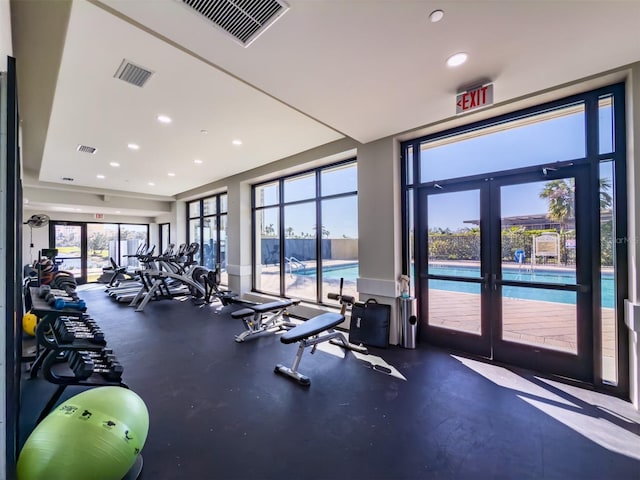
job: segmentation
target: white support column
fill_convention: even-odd
[[[182,201],[176,201],[172,206],[170,226],[170,231],[171,243],[177,245],[186,242],[187,234],[187,219],[186,202]]]
[[[227,184],[228,206],[227,235],[228,249],[227,268],[229,280],[229,289],[240,295],[250,292],[252,281],[251,222],[251,188],[249,183],[234,181]]]
[[[399,294],[398,279],[401,272],[401,249],[400,159],[398,142],[391,137],[359,146],[358,151],[358,233],[359,277],[357,283],[360,302],[374,297],[378,302],[391,305],[390,344],[398,344],[398,303],[396,299]]]
[[[635,63],[627,87],[627,159],[628,219],[628,253],[629,275],[629,296],[625,311],[625,322],[629,330],[629,354],[630,398],[636,409],[640,409],[640,283],[638,262],[640,258],[640,195],[638,191],[640,187],[640,63]]]

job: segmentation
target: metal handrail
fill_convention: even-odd
[[[306,269],[306,267],[303,262],[302,262],[298,259],[297,258],[292,256],[293,257],[285,257],[285,260],[288,266],[289,270],[289,274],[291,275],[293,274],[292,269],[292,265],[294,264],[298,266],[298,268],[301,268],[303,273],[305,273]]]

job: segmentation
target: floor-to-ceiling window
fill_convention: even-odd
[[[496,118],[402,143],[403,173],[404,270],[411,275],[419,305],[421,339],[485,356],[594,383],[600,387],[623,395],[628,387],[628,349],[622,313],[627,287],[625,161],[623,85],[616,85]]]
[[[222,193],[187,203],[188,219],[188,242],[194,242],[199,244],[198,252],[194,258],[201,265],[212,270],[220,266],[221,284],[228,284],[227,263],[227,193]]]
[[[79,283],[94,282],[100,278],[104,267],[111,266],[110,257],[119,265],[126,266],[132,269],[137,268],[140,264],[135,254],[142,245],[147,245],[149,236],[149,226],[144,224],[95,223],[78,222],[54,221],[50,223],[50,247],[58,250],[57,259],[59,269],[73,273]]]
[[[258,292],[301,299],[318,303],[333,303],[327,298],[328,293],[338,293],[342,279],[344,295],[355,295],[358,272],[357,166],[355,158],[347,161],[267,181],[253,186],[252,194],[253,214],[253,241],[254,290]]]
[[[159,225],[159,246],[158,251],[163,252],[170,244],[170,223],[163,223]]]

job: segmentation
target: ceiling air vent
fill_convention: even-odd
[[[85,153],[94,154],[97,150],[98,149],[90,146],[82,145],[78,145],[77,150],[77,151]]]
[[[114,76],[116,78],[139,87],[142,87],[147,81],[153,73],[153,72],[135,64],[124,58]]]
[[[177,0],[204,16],[218,28],[229,34],[237,41],[246,47],[252,42],[290,8],[284,1],[278,0]]]

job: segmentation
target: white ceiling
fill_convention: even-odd
[[[63,44],[48,103],[42,102],[40,116],[47,116],[46,132],[34,127],[35,119],[23,117],[24,152],[43,152],[25,159],[25,167],[41,182],[157,196],[172,196],[220,179],[347,136],[364,143],[452,117],[455,112],[454,97],[459,88],[488,80],[495,82],[495,103],[527,95],[640,60],[640,1],[408,0],[288,0],[291,9],[246,49],[176,0],[73,0],[66,30],[57,28]],[[18,66],[42,55],[49,42],[55,59],[55,43],[43,36],[43,28],[24,28],[31,22],[42,22],[43,10],[17,6],[15,0],[13,34]],[[155,72],[142,89],[113,78],[116,70],[124,58]],[[31,78],[19,78],[20,103],[31,118],[39,112],[27,93],[36,91]],[[469,62],[455,70],[445,66],[446,57],[461,50],[469,54]],[[429,23],[428,14],[439,7],[446,12],[440,23]],[[98,148],[95,155],[75,151],[80,143]],[[160,113],[173,117],[171,125],[162,125],[155,120]],[[141,145],[137,152],[126,148],[131,141]],[[242,139],[242,146],[231,145],[233,139]]]

